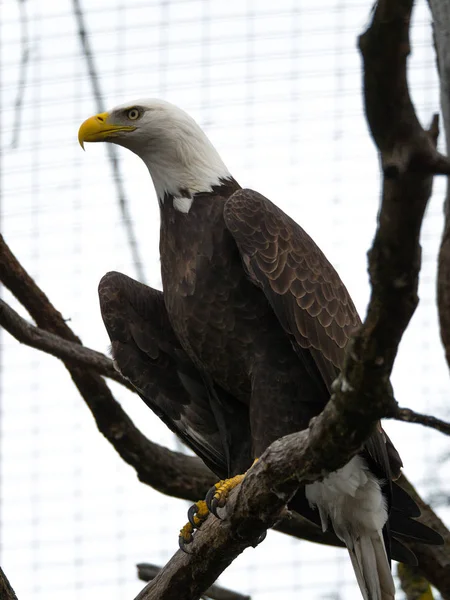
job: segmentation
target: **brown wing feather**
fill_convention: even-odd
[[[310,350],[325,383],[329,389],[341,366],[344,356],[344,349],[352,332],[360,323],[359,316],[347,290],[333,267],[322,252],[306,232],[281,210],[261,195],[250,190],[240,190],[231,196],[225,206],[224,215],[227,226],[234,237],[242,255],[244,263],[253,281],[263,289],[280,321],[288,333],[293,335],[300,348]]]
[[[227,458],[215,417],[211,409],[208,392],[202,377],[183,350],[170,324],[164,303],[163,294],[120,273],[110,272],[103,277],[99,285],[99,293],[102,316],[111,341],[111,349],[113,357],[122,374],[130,380],[143,400],[162,420],[179,437],[215,472],[224,478],[228,473]]]

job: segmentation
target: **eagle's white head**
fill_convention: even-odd
[[[96,142],[105,141],[114,143],[130,149],[144,161],[150,172],[159,199],[162,203],[166,194],[172,195],[176,198],[182,196],[192,196],[198,192],[207,192],[231,176],[219,155],[203,131],[191,117],[181,109],[166,101],[155,99],[142,99],[118,106],[107,112],[98,114],[86,120],[80,127],[78,137],[80,144],[84,149],[84,142]]]

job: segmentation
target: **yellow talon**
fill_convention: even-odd
[[[245,474],[239,474],[229,479],[220,481],[217,483],[215,485],[216,490],[212,498],[217,501],[219,507],[223,506],[231,490],[241,483],[245,476]]]
[[[240,484],[244,478],[246,473],[243,474],[239,474],[229,479],[222,480],[216,483],[209,491],[205,500],[198,501],[189,508],[188,515],[188,522],[181,528],[179,536],[179,545],[182,551],[186,552],[186,546],[192,542],[194,537],[194,530],[200,527],[207,518],[211,511],[217,518],[217,508],[224,507],[230,491]],[[254,463],[259,459],[255,459]]]
[[[194,530],[192,525],[188,522],[181,528],[179,536],[179,545],[181,550],[185,551],[185,550],[184,546],[191,543],[193,539],[193,532]]]
[[[188,516],[189,522],[185,524],[180,531],[179,540],[179,545],[182,550],[186,551],[185,546],[189,544],[193,541],[193,534],[195,529],[200,527],[201,525],[206,519],[209,514],[209,511],[206,502],[202,500],[192,505],[188,512]]]
[[[195,508],[195,513],[194,511],[190,512],[189,520],[193,527],[199,527],[206,519],[209,514],[209,510],[204,499],[194,504],[192,508]]]
[[[206,497],[206,503],[210,511],[218,518],[217,508],[221,508],[226,505],[226,501],[231,490],[238,486],[243,480],[246,474],[239,474],[231,478],[219,481],[211,488]],[[255,458],[253,465],[259,459]]]

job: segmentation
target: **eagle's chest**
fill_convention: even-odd
[[[161,229],[161,266],[165,303],[172,326],[183,347],[197,366],[205,368],[216,381],[233,392],[250,389],[249,381],[256,337],[258,333],[260,320],[267,309],[265,302],[261,303],[259,291],[247,280],[238,250],[231,235],[220,218],[204,223],[200,221],[190,224],[188,219],[184,220],[184,227],[173,231],[169,228]]]

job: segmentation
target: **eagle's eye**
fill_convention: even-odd
[[[140,116],[140,111],[136,108],[132,108],[127,111],[127,117],[131,120],[137,120]]]

